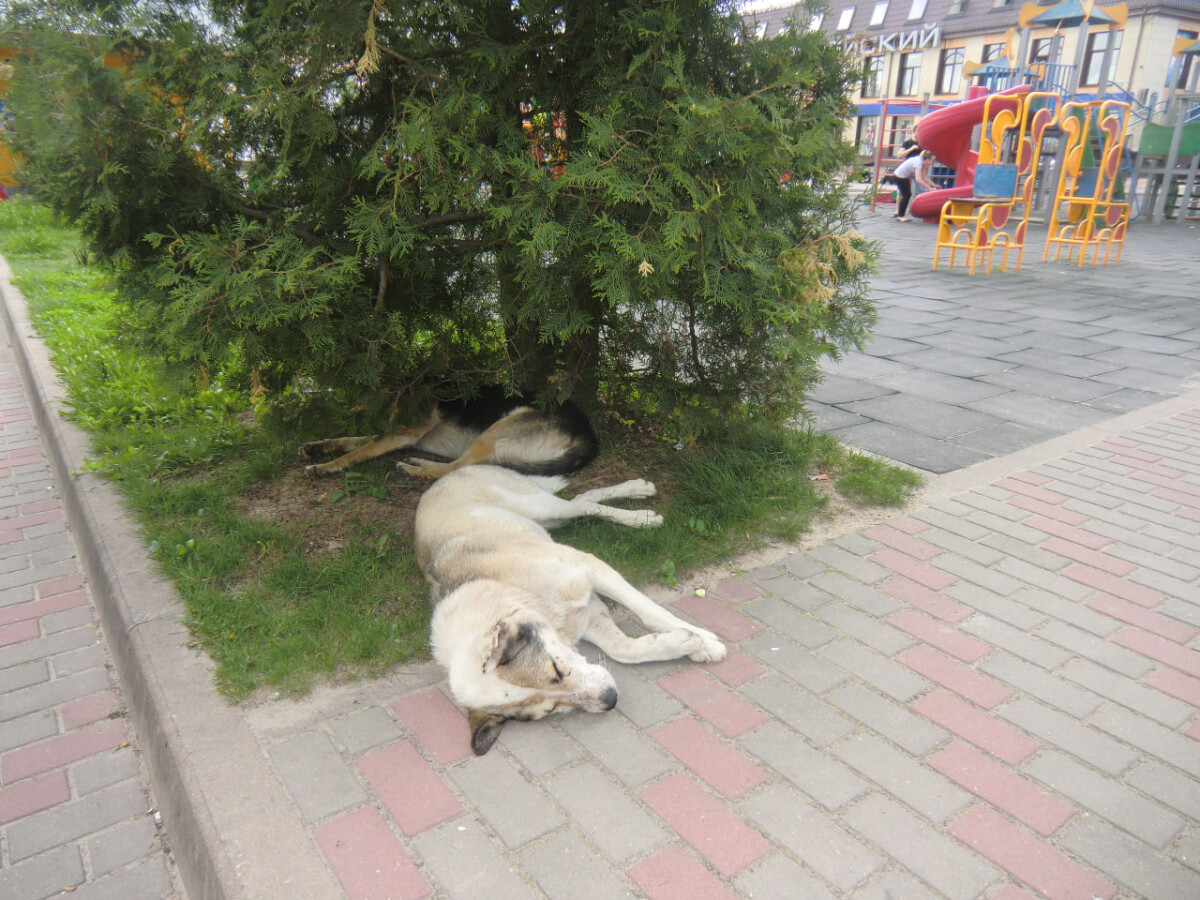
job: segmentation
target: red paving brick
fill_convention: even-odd
[[[753,729],[767,721],[767,717],[760,711],[747,703],[719,682],[711,678],[698,668],[687,668],[659,679],[657,683],[661,688],[679,700],[726,735],[736,737]]]
[[[317,842],[350,900],[379,900],[384,897],[393,900],[422,900],[433,895],[432,888],[408,856],[399,840],[390,830],[378,810],[373,807],[364,807],[314,829]]]
[[[7,646],[35,639],[40,636],[40,624],[36,621],[21,621],[13,624],[0,627],[0,646]]]
[[[55,613],[85,605],[88,601],[86,595],[81,591],[76,591],[58,594],[42,600],[32,601],[0,609],[0,626],[7,625],[14,622],[31,620]]]
[[[1087,606],[1119,620],[1179,643],[1187,643],[1199,634],[1200,630],[1178,620],[1165,616],[1124,600],[1099,593],[1086,602]]]
[[[1046,504],[1057,505],[1063,504],[1068,498],[1061,493],[1047,489],[1038,484],[1034,483],[1034,479],[1027,478],[1009,477],[996,482],[995,486]]]
[[[1115,576],[1109,573],[1078,563],[1064,570],[1060,574],[1093,588],[1097,591],[1119,597],[1144,607],[1151,608],[1159,605],[1165,600],[1161,593]]]
[[[1040,516],[1030,516],[1023,520],[1021,524],[1041,531],[1051,536],[1061,538],[1094,550],[1098,550],[1112,543],[1111,539],[1055,520]]]
[[[763,626],[743,614],[732,609],[714,598],[691,595],[678,599],[674,604],[675,609],[683,613],[702,626],[710,629],[724,639],[733,643],[738,643],[762,630]]]
[[[730,687],[738,687],[767,671],[766,667],[735,649],[729,648],[725,659],[718,663],[709,664],[704,667],[706,671],[715,676]]]
[[[943,553],[942,549],[922,541],[918,540],[906,533],[888,525],[881,525],[863,529],[862,535],[899,552],[914,558],[924,560],[930,559]]]
[[[1027,497],[1018,495],[1005,501],[1010,505],[1027,511],[1043,517],[1062,522],[1069,525],[1078,526],[1088,521],[1088,517],[1082,514]]]
[[[70,790],[65,770],[59,770],[7,787],[0,788],[0,825],[5,824],[65,802],[70,798]]]
[[[39,599],[43,599],[52,596],[70,591],[80,591],[83,586],[83,575],[73,574],[48,580],[36,586]]]
[[[729,878],[771,851],[772,845],[757,832],[749,827],[687,775],[679,773],[641,792],[640,797],[682,837],[706,858],[722,876]]]
[[[1169,695],[1188,703],[1200,709],[1200,679],[1195,679],[1169,668],[1156,671],[1146,680],[1147,684]]]
[[[720,599],[730,603],[743,603],[761,596],[762,592],[759,588],[740,578],[726,578],[719,582],[711,588],[711,592]]]
[[[950,827],[950,833],[984,857],[1027,884],[1050,900],[1093,900],[1112,897],[1118,892],[1116,887],[1073,861],[1039,838],[1013,824],[990,808],[977,805]]]
[[[716,878],[679,846],[671,846],[630,868],[628,874],[647,896],[648,900],[735,900],[735,896],[725,889]]]
[[[1115,455],[1110,458],[1112,462],[1137,470],[1147,472],[1164,478],[1175,479],[1182,477],[1185,473],[1181,470],[1161,464],[1161,456],[1150,460],[1151,454],[1128,453]]]
[[[1154,472],[1136,471],[1130,477],[1137,480],[1152,484],[1165,489],[1174,491],[1200,499],[1200,486],[1193,486],[1175,477],[1167,476]]]
[[[991,709],[1013,695],[1012,689],[929,647],[917,646],[897,656],[897,660],[922,675],[987,709]]]
[[[119,700],[112,691],[105,691],[65,704],[62,708],[62,717],[63,725],[66,730],[72,730],[113,715],[119,710]]]
[[[13,750],[0,757],[0,782],[7,784],[60,767],[95,754],[120,747],[126,740],[124,722],[108,720],[28,746]]]
[[[659,727],[650,732],[651,736],[702,780],[729,799],[736,800],[769,778],[768,774],[741,753],[727,744],[693,718],[685,716],[671,723]]]
[[[439,765],[449,765],[471,755],[469,728],[465,717],[436,686],[399,700],[392,706],[395,712]]]
[[[1041,748],[1039,743],[1016,729],[995,719],[987,713],[944,691],[935,690],[910,703],[910,708],[977,747],[1012,765],[1018,764]]]
[[[955,741],[930,759],[930,765],[963,787],[1045,836],[1053,834],[1077,812],[1072,805],[1039,788],[1014,770],[998,764],[967,745]]]
[[[952,575],[891,549],[885,549],[869,555],[870,560],[931,590],[942,590],[956,583],[958,579]]]
[[[991,645],[963,633],[917,610],[905,609],[887,618],[887,622],[897,628],[965,662],[972,663],[991,653],[993,649]]]
[[[910,516],[898,516],[890,519],[886,523],[888,527],[901,531],[909,535],[914,535],[919,534],[930,529],[932,526],[927,523]]]
[[[974,612],[971,608],[901,576],[894,576],[879,584],[878,588],[889,595],[922,610],[935,618],[954,623],[965,620]]]
[[[371,753],[359,759],[358,766],[375,790],[405,835],[412,836],[458,816],[464,813],[463,806],[410,742],[404,741]]]
[[[1112,638],[1113,642],[1155,660],[1163,663],[1194,677],[1200,677],[1200,654],[1157,635],[1135,628],[1126,628]]]
[[[1041,543],[1042,549],[1067,559],[1090,566],[1118,577],[1122,577],[1128,575],[1137,569],[1135,565],[1070,541],[1055,536]]]

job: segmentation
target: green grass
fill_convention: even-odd
[[[70,416],[92,436],[90,467],[118,484],[155,560],[179,590],[193,637],[215,660],[218,686],[231,698],[245,698],[260,687],[299,693],[318,680],[371,675],[427,653],[428,592],[411,555],[410,515],[397,500],[414,498],[419,487],[394,474],[389,460],[376,461],[319,490],[297,475],[296,445],[310,438],[328,436],[305,424],[306,416],[265,416],[257,427],[244,427],[249,398],[216,379],[200,390],[185,373],[137,351],[126,334],[108,275],[81,262],[77,235],[33,202],[17,200],[0,204],[0,245],[68,389]],[[849,498],[873,504],[901,504],[917,481],[913,474],[846,451],[827,437],[787,427],[744,429],[721,444],[686,450],[617,433],[601,461],[606,478],[646,477],[659,483],[663,495],[647,503],[666,516],[662,529],[628,529],[600,520],[581,520],[559,531],[559,538],[601,555],[634,581],[673,582],[698,567],[719,562],[766,541],[795,539],[827,504],[809,474],[821,471]],[[252,506],[284,510],[280,496],[299,485],[310,492],[286,515],[251,515]],[[336,530],[336,542],[313,551],[314,533],[318,544]]]

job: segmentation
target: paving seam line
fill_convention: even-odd
[[[157,575],[136,527],[123,512],[123,502],[113,487],[85,470],[88,436],[62,416],[65,392],[45,346],[31,326],[24,298],[12,283],[8,262],[0,255],[0,311],[67,518],[117,672],[120,691],[129,712],[184,886],[190,897],[220,900],[275,898],[290,884],[312,899],[345,897],[327,869],[321,864],[295,809],[240,712],[213,691],[212,664],[203,652],[189,649],[183,609],[171,585]]]

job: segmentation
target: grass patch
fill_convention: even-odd
[[[215,660],[217,684],[230,698],[241,699],[262,688],[301,693],[317,680],[377,674],[398,663],[427,655],[428,593],[412,556],[411,522],[424,482],[397,474],[390,459],[373,461],[337,480],[305,478],[295,450],[305,440],[328,437],[320,415],[257,418],[244,394],[214,380],[202,389],[163,361],[140,354],[125,335],[109,277],[84,263],[76,234],[35,203],[17,200],[0,204],[0,245],[67,387],[70,417],[92,436],[88,466],[118,484],[151,552],[184,601],[191,634]],[[558,532],[558,538],[601,555],[634,581],[674,583],[692,571],[770,541],[794,541],[826,507],[829,483],[855,502],[898,505],[918,482],[914,474],[844,451],[829,437],[781,426],[749,428],[700,448],[678,450],[653,432],[602,422],[607,444],[599,460],[574,480],[576,491],[639,476],[655,481],[661,495],[649,504],[665,515],[664,528],[634,530],[599,520],[580,520]]]

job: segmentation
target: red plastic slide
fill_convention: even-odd
[[[910,214],[931,222],[938,221],[942,207],[948,199],[971,196],[973,189],[974,173],[978,155],[972,148],[973,130],[981,121],[988,95],[984,94],[951,106],[928,113],[920,119],[915,130],[915,138],[921,149],[933,151],[937,161],[956,170],[954,187],[924,192],[914,197],[909,208]],[[1017,97],[1031,91],[1030,85],[1020,85],[994,95]],[[993,101],[990,111],[993,115],[1005,109],[1014,109],[1017,104]]]

